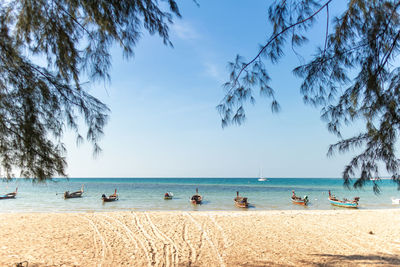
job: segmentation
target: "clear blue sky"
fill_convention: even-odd
[[[351,155],[338,155],[332,158],[326,156],[328,145],[335,142],[336,138],[328,132],[325,125],[320,119],[320,110],[303,104],[299,89],[300,80],[292,76],[292,70],[300,61],[290,50],[279,65],[271,67],[272,84],[282,108],[280,113],[271,115],[268,99],[257,99],[256,106],[247,106],[247,121],[242,127],[232,126],[222,130],[219,116],[215,108],[224,95],[221,85],[228,78],[227,62],[233,60],[238,53],[249,59],[257,53],[260,44],[264,42],[271,31],[267,21],[267,6],[269,1],[254,0],[250,1],[228,0],[209,1],[199,0],[200,8],[188,0],[179,2],[183,18],[176,21],[170,33],[174,48],[164,46],[160,38],[145,34],[135,49],[135,57],[128,61],[123,59],[119,49],[114,49],[110,84],[94,84],[89,91],[107,104],[111,108],[110,120],[105,129],[105,135],[100,144],[104,150],[97,158],[93,158],[90,144],[84,144],[77,147],[71,134],[65,137],[68,150],[68,173],[70,177],[257,177],[261,168],[266,177],[339,177]],[[312,31],[310,47],[303,50],[308,54],[315,50],[315,45],[324,43],[324,25],[320,24]]]

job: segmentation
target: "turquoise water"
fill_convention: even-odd
[[[315,210],[342,209],[330,205],[327,199],[329,189],[339,198],[352,198],[356,196],[360,197],[360,209],[375,209],[400,208],[400,205],[391,205],[391,197],[400,197],[400,192],[395,184],[389,180],[383,180],[378,182],[382,191],[380,195],[375,195],[372,190],[372,183],[368,185],[362,190],[347,189],[343,187],[343,179],[307,178],[271,178],[267,181],[261,183],[255,178],[73,178],[69,179],[55,179],[55,182],[48,182],[44,184],[33,184],[29,180],[18,180],[0,183],[0,194],[11,192],[18,186],[18,194],[16,199],[0,200],[0,212],[68,212],[137,210],[141,211],[160,210],[241,210],[234,206],[233,199],[236,195],[236,191],[240,191],[240,195],[248,197],[251,204],[250,210],[288,210],[301,209]],[[295,190],[298,196],[309,195],[310,205],[306,207],[291,204],[291,190]],[[85,192],[82,198],[63,200],[63,191],[78,191],[83,183],[85,187]],[[104,193],[108,195],[113,193],[116,187],[119,195],[119,201],[103,204],[100,196]],[[190,204],[189,199],[195,192],[196,187],[199,188],[199,193],[203,195],[204,201],[202,205],[194,206]],[[174,192],[174,200],[164,200],[162,195],[166,192]]]

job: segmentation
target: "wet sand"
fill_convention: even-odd
[[[185,212],[178,211],[162,212],[58,213],[26,213],[2,214],[0,221],[0,266],[11,266],[17,262],[28,261],[30,266],[362,266],[367,265],[400,266],[400,209],[384,210],[341,210],[311,211],[231,211]]]

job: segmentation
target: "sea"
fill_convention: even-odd
[[[347,198],[360,197],[359,209],[399,209],[400,205],[392,205],[391,197],[400,198],[400,193],[396,184],[389,180],[381,180],[377,182],[381,190],[380,194],[375,194],[372,189],[372,182],[368,184],[362,189],[347,188],[343,186],[343,180],[338,178],[270,178],[266,181],[261,182],[256,178],[68,178],[59,178],[43,183],[34,183],[30,180],[20,179],[0,183],[0,194],[12,192],[18,187],[18,193],[15,199],[8,199],[0,200],[0,213],[27,212],[60,212],[149,211],[237,211],[242,209],[235,207],[233,200],[238,190],[241,196],[247,197],[250,204],[249,210],[330,210],[343,208],[331,206],[328,200],[328,189],[340,199]],[[299,196],[308,196],[310,203],[307,207],[291,204],[292,189]],[[78,191],[84,184],[84,193],[82,198],[70,199],[64,199],[62,194],[66,191]],[[103,203],[101,199],[102,194],[111,195],[116,188],[120,200],[113,202]],[[203,205],[192,205],[189,200],[196,191],[196,187],[203,198]],[[173,192],[174,196],[173,200],[164,200],[163,197],[166,192]]]

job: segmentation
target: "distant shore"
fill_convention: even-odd
[[[119,212],[53,213],[25,213],[3,214],[0,220],[0,239],[1,243],[0,258],[0,266],[10,266],[18,262],[27,261],[30,266],[213,266],[350,266],[366,265],[393,266],[400,266],[400,210],[349,210],[345,210],[278,211],[215,211],[193,212],[173,211],[151,212]]]

